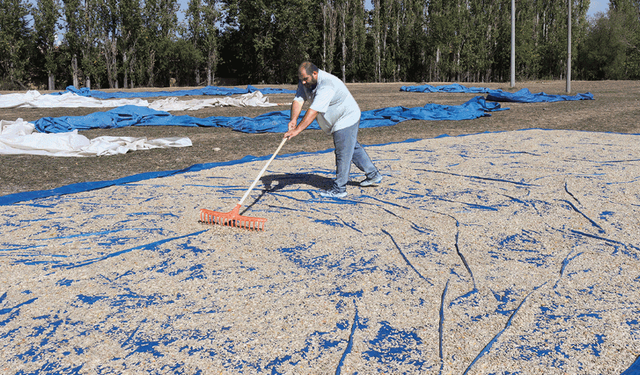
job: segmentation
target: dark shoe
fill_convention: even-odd
[[[320,196],[327,198],[343,198],[347,196],[347,192],[345,191],[341,192],[335,189],[331,189],[333,190],[329,190],[320,192]]]
[[[364,180],[360,182],[360,187],[377,186],[382,180],[382,175],[378,174],[376,177],[372,178],[367,178]]]

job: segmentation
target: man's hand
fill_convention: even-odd
[[[310,108],[309,108],[305,115],[297,126],[294,125],[297,120],[291,120],[288,125],[290,130],[285,133],[284,137],[288,138],[292,138],[298,135],[304,130],[316,119],[318,112]],[[295,128],[291,129],[293,123]]]
[[[289,130],[284,134],[284,138],[288,138],[290,139],[296,136],[302,131],[297,129],[297,124],[295,120],[293,120],[289,122],[288,127]]]
[[[296,128],[297,126],[297,121],[295,120],[291,120],[288,124],[288,130],[290,131]]]
[[[299,129],[296,133],[295,129],[298,128],[297,120],[300,114],[302,109],[303,103],[302,101],[294,100],[291,107],[291,116],[290,121],[288,124],[288,131],[284,134],[284,138],[292,138],[299,134],[304,128]]]

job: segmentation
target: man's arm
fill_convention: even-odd
[[[291,106],[291,110],[290,121],[288,125],[288,130],[290,130],[294,129],[297,125],[297,120],[301,112],[302,108],[304,102],[299,100],[294,99]]]
[[[292,138],[296,136],[310,125],[314,121],[317,116],[317,111],[310,109],[308,109],[305,115],[299,125],[297,125],[297,120],[302,109],[302,102],[294,100],[292,104],[291,111],[291,119],[288,125],[289,130],[284,134],[284,138]]]

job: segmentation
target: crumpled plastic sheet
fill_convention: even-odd
[[[81,96],[87,96],[102,99],[125,98],[142,98],[166,96],[168,97],[183,96],[221,95],[234,95],[250,93],[259,91],[266,95],[271,94],[295,93],[295,90],[272,88],[257,88],[249,84],[246,89],[240,88],[235,88],[212,86],[208,86],[198,89],[183,90],[161,91],[133,92],[106,92],[98,90],[94,90],[84,87],[79,89],[69,85],[64,92],[54,93],[49,95],[62,94],[66,92],[71,92]]]
[[[159,138],[150,140],[144,137],[104,136],[89,139],[83,135],[78,134],[78,130],[62,133],[34,133],[35,125],[18,118],[16,121],[10,121],[0,120],[0,155],[19,154],[42,155],[60,157],[84,157],[116,155],[134,151],[173,147],[188,147],[193,145],[188,137],[173,137]]]
[[[0,108],[113,108],[128,105],[147,107],[163,111],[174,111],[197,110],[208,107],[231,106],[253,106],[266,107],[279,105],[275,103],[270,103],[268,98],[259,91],[245,94],[235,97],[226,96],[217,98],[203,99],[178,100],[178,97],[171,97],[155,100],[151,102],[138,98],[106,99],[99,99],[86,96],[81,96],[71,92],[66,92],[59,95],[41,94],[37,91],[32,90],[25,93],[20,93],[0,95]]]
[[[84,116],[44,117],[35,122],[36,128],[39,132],[48,133],[68,132],[75,129],[82,130],[98,128],[115,128],[131,126],[183,126],[224,127],[245,133],[286,132],[290,118],[290,110],[271,112],[251,118],[243,116],[235,117],[213,116],[205,118],[200,118],[189,116],[174,116],[167,112],[159,111],[148,108],[132,106],[123,106],[104,112],[97,112]],[[360,127],[362,128],[394,125],[407,120],[468,120],[490,115],[490,112],[504,110],[499,104],[485,101],[483,97],[478,96],[461,105],[455,106],[432,104],[427,104],[422,107],[408,108],[400,106],[362,112]],[[321,129],[315,120],[309,129]]]
[[[247,201],[247,215],[268,218],[265,233],[196,223],[199,208],[230,209],[266,159],[254,158],[161,178],[0,207],[0,279],[4,282],[0,296],[0,368],[20,368],[23,373],[144,373],[304,373],[312,371],[337,373],[432,373],[436,374],[579,373],[637,374],[640,336],[640,246],[637,229],[640,166],[637,154],[638,135],[531,130],[414,141],[398,156],[397,144],[367,148],[385,178],[377,189],[349,185],[347,199],[320,199],[316,191],[331,184],[333,152],[278,156]]]
[[[481,87],[468,87],[458,84],[435,86],[424,84],[426,85],[408,86],[402,86],[400,90],[410,92],[439,93],[487,93],[486,101],[503,102],[536,103],[545,102],[573,101],[582,100],[594,100],[593,94],[589,93],[579,93],[575,95],[567,95],[547,94],[543,92],[537,93],[531,93],[529,89],[524,88],[514,93]]]

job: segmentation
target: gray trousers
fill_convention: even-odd
[[[367,178],[375,178],[379,172],[366,152],[357,140],[357,136],[360,122],[359,121],[352,126],[336,131],[332,133],[335,149],[336,171],[336,179],[334,180],[333,189],[342,192],[346,191],[346,186],[349,180],[350,167],[352,162],[361,170],[364,172]]]

